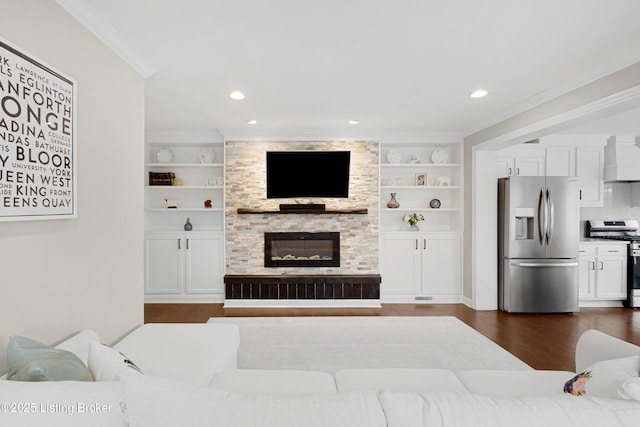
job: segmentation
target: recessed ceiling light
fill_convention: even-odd
[[[245,99],[245,94],[240,91],[234,91],[230,93],[230,97],[235,100],[241,100]]]
[[[487,95],[488,93],[488,91],[484,89],[478,89],[474,91],[470,94],[471,99],[472,98],[481,98]]]
[[[253,125],[257,124],[257,120],[249,120],[248,119],[247,124],[252,125]]]
[[[349,120],[348,123],[350,125],[356,125],[360,123],[359,121],[353,120]]]

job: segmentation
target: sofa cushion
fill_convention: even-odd
[[[269,394],[255,395],[230,393],[203,386],[172,379],[142,375],[125,379],[125,393],[130,425],[138,427],[171,427],[180,426],[199,427],[222,426],[247,427],[251,426],[272,427],[327,426],[336,427],[386,427],[386,420],[376,393],[329,394],[325,393],[297,395],[287,395]]]
[[[237,325],[227,324],[145,324],[136,329],[112,347],[134,360],[137,366],[146,374],[184,380],[190,382],[208,385],[216,373],[229,369],[237,369],[237,353],[240,342],[239,330]]]
[[[93,381],[93,378],[83,361],[71,352],[61,349],[53,348],[32,339],[20,336],[10,336],[7,351],[7,379],[21,381],[60,381],[64,380]]]
[[[631,356],[622,358],[597,362],[586,370],[576,375],[567,381],[564,386],[564,392],[577,396],[584,396],[584,395],[617,399],[633,399],[635,395],[633,381],[639,377],[640,373],[640,356]],[[625,383],[631,379],[630,385],[625,388]],[[628,390],[630,394],[626,394]]]
[[[464,386],[472,393],[491,396],[545,395],[556,394],[562,394],[564,382],[573,377],[575,373],[568,371],[560,371],[540,370],[528,371],[490,370],[471,370],[458,373],[458,377]]]
[[[218,373],[211,382],[211,387],[228,392],[250,394],[290,394],[337,393],[334,377],[330,374],[324,372],[289,370],[265,370],[243,369],[233,369]]]
[[[549,396],[536,396],[502,397],[486,396],[469,393],[428,393],[420,395],[413,393],[384,391],[380,396],[380,401],[386,416],[389,427],[514,427],[557,427],[578,426],[601,427],[626,426],[637,426],[640,418],[640,403],[628,401],[594,398],[578,398],[564,394]]]
[[[396,391],[406,391],[421,392],[438,391],[467,392],[467,390],[455,374],[448,370],[440,369],[381,368],[369,368],[365,369],[347,369],[339,371],[334,375],[338,392],[342,393],[358,391],[388,389]]]
[[[129,426],[124,401],[124,388],[122,382],[94,382],[72,381],[34,382],[6,381],[0,381],[0,402],[3,406],[0,412],[0,426],[88,427],[122,427]]]
[[[114,381],[130,375],[138,375],[142,373],[135,363],[120,352],[110,347],[98,342],[91,342],[89,351],[88,362],[88,368],[96,381]]]

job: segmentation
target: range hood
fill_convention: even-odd
[[[604,159],[604,182],[635,182],[640,181],[640,146],[638,145],[640,138],[633,136],[614,136],[609,138],[605,148]]]

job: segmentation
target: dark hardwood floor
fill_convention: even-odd
[[[224,308],[222,304],[155,304],[145,304],[145,323],[204,323],[211,317],[313,316],[455,316],[531,366],[536,369],[545,369],[574,371],[574,353],[577,340],[581,333],[589,329],[596,329],[629,342],[640,345],[640,310],[621,308],[582,308],[578,314],[514,314],[497,311],[476,311],[462,304],[383,304],[381,309],[362,308],[344,309],[315,308],[307,309],[289,308],[285,309],[265,308]]]

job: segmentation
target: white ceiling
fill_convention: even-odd
[[[148,132],[177,131],[265,132],[269,130],[354,130],[346,121],[359,120],[358,130],[442,132],[466,135],[640,60],[640,0],[540,0],[523,2],[511,0],[267,0],[57,0],[97,34],[121,52],[146,77],[146,127]],[[490,92],[484,99],[470,99],[470,91],[482,87]],[[228,94],[236,88],[246,93],[245,101],[232,101]],[[251,118],[258,121],[257,125],[246,124]]]

